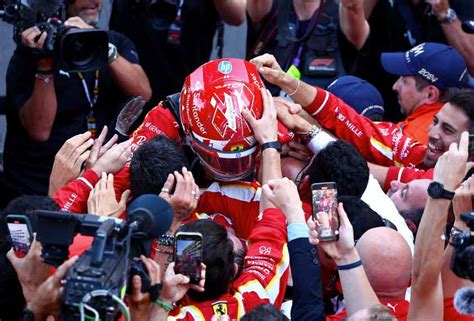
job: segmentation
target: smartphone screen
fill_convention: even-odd
[[[17,257],[21,258],[25,256],[28,252],[33,238],[31,226],[28,217],[21,215],[8,215],[6,218],[7,225],[9,230],[13,248]]]
[[[339,220],[337,210],[337,190],[335,182],[325,182],[323,183],[315,183],[311,185],[312,195],[312,215],[317,227],[318,237],[320,241],[333,241],[338,240],[339,232]]]
[[[185,275],[189,277],[192,284],[199,284],[201,277],[202,248],[202,236],[200,233],[182,232],[176,233],[174,253],[175,269],[175,273]]]

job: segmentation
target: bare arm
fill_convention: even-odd
[[[255,23],[259,23],[271,10],[273,1],[271,0],[248,0],[247,3],[247,12],[251,20]]]
[[[370,27],[366,18],[364,10],[364,4],[363,0],[341,0],[339,7],[339,18],[341,30],[349,41],[351,42],[356,49],[362,48],[366,41],[369,35],[370,31]]]
[[[140,65],[131,63],[124,58],[119,55],[116,60],[109,64],[108,68],[114,80],[117,85],[125,95],[130,96],[141,96],[144,100],[148,101],[151,97],[152,91],[147,77],[144,71]]]
[[[39,141],[48,141],[56,115],[57,109],[57,102],[55,88],[53,69],[53,59],[49,57],[47,58],[39,58],[37,66],[37,71],[38,75],[35,79],[33,91],[31,96],[21,108],[19,112],[19,117],[22,125],[32,140]],[[22,32],[22,44],[31,48],[42,48],[46,37],[46,33],[41,31],[36,27],[31,27]]]
[[[428,198],[427,204],[425,208],[417,235],[413,265],[412,288],[412,295],[410,305],[409,320],[441,320],[443,315],[441,272],[444,261],[444,242],[439,236],[443,234],[450,204],[450,200],[441,198],[437,199]],[[442,155],[439,159],[435,167],[433,180],[442,184],[446,190],[453,191],[463,178],[467,159],[467,149],[468,135],[465,131],[461,137],[459,148],[456,143],[451,144],[449,151]]]
[[[277,140],[277,115],[273,99],[269,91],[263,88],[262,87],[261,91],[264,108],[262,116],[260,119],[256,120],[247,109],[242,110],[242,114],[252,129],[255,137],[259,144],[261,145],[265,143],[276,142]],[[282,177],[280,155],[278,151],[274,148],[267,148],[261,152],[261,165],[260,169],[261,173],[261,181],[262,185],[267,183],[270,180],[280,178]],[[260,203],[260,210],[262,211],[269,207],[273,207],[267,198],[263,198]]]
[[[453,200],[453,209],[455,218],[454,227],[455,228],[462,231],[469,231],[470,229],[465,222],[461,220],[461,214],[467,212],[471,212],[473,208],[472,205],[472,197],[474,194],[474,177],[472,176],[464,182],[456,191],[455,197]],[[443,287],[443,295],[445,299],[453,298],[456,291],[462,287],[472,286],[474,284],[469,280],[460,278],[454,274],[450,267],[454,249],[450,242],[445,250],[443,266],[441,274]]]
[[[258,70],[265,80],[279,87],[291,96],[294,102],[299,104],[304,107],[311,104],[316,96],[317,92],[317,88],[312,86],[289,75],[282,70],[275,57],[269,54],[264,54],[251,60],[252,63],[255,64]]]
[[[369,282],[363,266],[361,265],[348,269],[339,269],[338,273],[341,281],[347,312],[349,316],[360,310],[368,308],[375,304],[380,303],[374,291]],[[360,257],[354,245],[353,228],[341,203],[338,208],[340,222],[339,237],[339,241],[323,242],[319,242],[316,227],[316,223],[312,220],[307,221],[310,233],[310,243],[317,244],[335,261],[338,266],[342,266],[360,261]]]
[[[240,25],[245,19],[246,0],[214,0],[215,7],[219,14],[219,15],[224,22],[231,25]]]
[[[458,18],[457,20],[450,22],[440,24],[444,33],[449,44],[455,48],[463,57],[469,70],[470,74],[474,74],[474,59],[471,58],[474,57],[474,36],[466,33],[462,31],[461,22]],[[439,19],[443,19],[447,16],[447,11],[449,8],[449,0],[427,0],[426,2],[431,4],[433,14]]]

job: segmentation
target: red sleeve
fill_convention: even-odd
[[[233,283],[233,287],[244,297],[257,295],[262,300],[267,300],[279,308],[282,302],[287,283],[289,260],[289,256],[287,246],[287,239],[286,222],[284,214],[278,209],[272,208],[265,210],[259,217],[257,222],[248,239],[249,249],[245,258],[243,271],[237,280]]]
[[[99,180],[99,176],[91,169],[86,169],[81,175],[81,176],[70,182],[60,189],[56,193],[53,198],[60,207],[62,211],[67,211],[75,213],[87,213],[87,202],[90,192],[94,187]]]
[[[388,171],[387,176],[385,180],[384,187],[384,191],[387,192],[390,188],[390,183],[393,181],[399,181],[405,183],[409,182],[416,179],[433,179],[434,168],[426,170],[427,171],[414,168],[410,168],[391,166]]]
[[[206,191],[202,193],[196,212],[201,214],[205,213],[210,215],[218,213],[223,215],[232,220],[232,224],[238,237],[247,239],[255,226],[259,212],[259,205],[261,190],[257,183],[252,183],[239,181],[230,183],[214,183],[210,185]]]
[[[146,116],[142,124],[135,130],[131,136],[133,138],[132,149],[132,154],[124,167],[114,175],[114,186],[117,198],[119,199],[124,191],[129,188],[129,168],[131,159],[135,150],[145,142],[158,135],[164,135],[170,138],[170,139],[178,141],[180,139],[179,130],[179,125],[171,112],[160,104],[152,109]]]
[[[339,138],[347,141],[354,145],[364,157],[368,161],[379,165],[388,166],[394,165],[398,166],[415,167],[423,162],[426,146],[403,135],[400,127],[395,124],[387,122],[375,123],[365,117],[358,114],[355,110],[327,91],[318,88],[316,96],[314,100],[306,109],[322,126],[330,131]]]

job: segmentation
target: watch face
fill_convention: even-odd
[[[443,189],[443,187],[440,183],[434,182],[430,184],[428,190],[428,194],[432,197],[440,197],[442,193]]]

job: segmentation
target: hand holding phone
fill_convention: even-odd
[[[337,211],[337,191],[335,182],[326,182],[322,183],[315,183],[311,185],[312,197],[312,215],[317,227],[318,239],[323,242],[328,241],[334,241],[338,240],[339,234],[339,219]]]
[[[190,277],[190,284],[199,284],[201,277],[202,249],[202,236],[200,233],[192,232],[178,232],[175,237],[174,256],[175,267],[174,268],[176,274],[181,274]]]
[[[19,258],[25,257],[29,250],[33,239],[33,235],[31,223],[27,216],[23,215],[10,214],[6,216],[6,221],[9,231],[12,244],[15,254]]]

